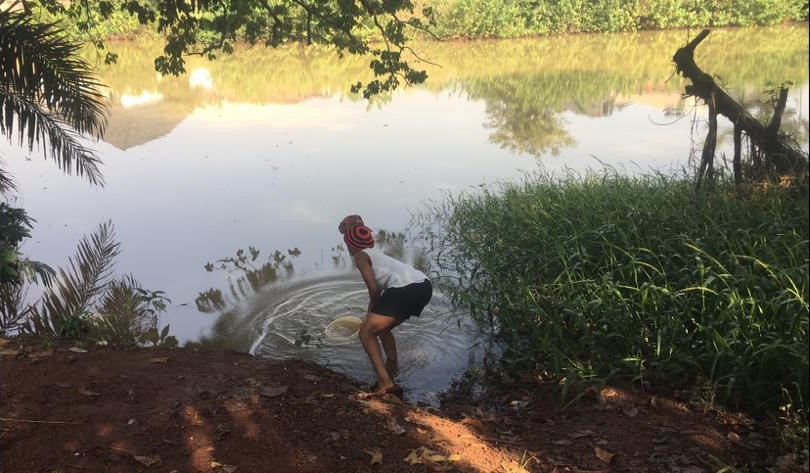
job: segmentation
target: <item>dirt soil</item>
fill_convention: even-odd
[[[380,399],[368,397],[357,382],[325,368],[301,361],[279,362],[237,353],[183,348],[105,349],[84,351],[67,343],[49,344],[3,340],[0,349],[0,473],[135,472],[303,472],[416,472],[439,471],[515,473],[526,472],[655,472],[694,473],[716,471],[724,464],[748,465],[750,471],[790,471],[795,466],[778,453],[776,427],[736,415],[659,396],[608,388],[562,410],[553,387],[539,383],[494,387],[473,400],[455,396],[438,408],[410,405],[393,396]]]

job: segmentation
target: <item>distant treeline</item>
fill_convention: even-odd
[[[528,37],[562,33],[599,32],[619,32],[699,27],[772,25],[787,21],[808,21],[808,1],[804,0],[414,0],[414,14],[418,16],[428,10],[435,21],[430,29],[437,36],[444,39],[471,39]],[[70,34],[81,36],[80,31],[91,27],[100,38],[128,38],[141,37],[148,32],[139,25],[136,18],[120,10],[123,0],[113,0],[112,17],[102,19],[97,8],[92,8],[89,15],[82,14],[72,20],[55,15],[37,7],[34,12],[39,20],[68,20],[61,25]],[[375,34],[376,29],[370,21],[358,30],[359,35]]]
[[[785,21],[806,21],[808,17],[808,2],[801,0],[420,0],[418,7],[432,9],[436,20],[435,32],[442,38],[509,38],[560,33],[593,32],[614,32],[691,27],[771,25]]]

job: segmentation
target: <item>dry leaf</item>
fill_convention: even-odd
[[[4,350],[0,350],[0,356],[16,356],[22,353],[18,350],[8,349],[2,349]]]
[[[378,464],[382,464],[382,454],[379,448],[375,448],[374,450],[364,450],[364,452],[370,455],[371,455],[371,457],[370,464],[373,465]]]
[[[602,461],[608,464],[612,464],[614,457],[615,459],[615,454],[598,446],[594,448],[595,455]]]
[[[479,431],[481,432],[485,432],[485,427],[481,421],[477,419],[471,418],[465,418],[460,422],[464,425],[468,425],[471,426],[475,428]]]
[[[144,456],[132,454],[133,459],[142,464],[148,468],[155,464],[160,463],[161,459],[158,455],[150,456]]]
[[[421,458],[419,454],[418,455],[417,450],[412,450],[409,454],[404,460],[405,461],[409,463],[409,465],[414,465],[420,463],[421,463]]]
[[[284,394],[287,392],[289,385],[279,385],[277,386],[266,386],[261,388],[260,393],[262,396],[269,397],[276,397]]]
[[[210,461],[210,465],[212,469],[216,469],[219,472],[228,473],[232,473],[236,472],[238,468],[237,466],[222,464],[216,461]]]
[[[83,387],[80,387],[79,390],[80,393],[87,396],[100,396],[100,393],[93,391],[87,389]]]
[[[150,358],[149,361],[153,363],[167,364],[169,359],[168,357],[153,357],[155,358]]]
[[[632,406],[630,408],[624,409],[622,410],[625,415],[629,417],[634,417],[638,414],[638,410],[636,407]]]
[[[408,462],[410,465],[419,464],[427,464],[458,461],[462,458],[459,454],[444,455],[440,452],[431,450],[423,446],[411,451],[404,461]]]
[[[76,353],[87,353],[88,351],[84,349],[74,346],[67,350]]]
[[[400,425],[393,419],[389,419],[387,422],[387,427],[393,434],[398,435],[404,434],[406,432],[404,428]]]
[[[591,430],[582,430],[578,432],[571,435],[570,436],[575,439],[577,439],[590,436],[595,434],[595,432]]]
[[[29,358],[37,359],[38,358],[52,356],[53,354],[53,350],[44,350],[46,351],[42,351],[30,353],[28,355]]]

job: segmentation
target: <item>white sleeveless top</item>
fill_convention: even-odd
[[[373,249],[364,249],[361,251],[368,255],[371,260],[372,268],[377,282],[381,289],[385,289],[403,287],[413,283],[418,283],[428,279],[424,273],[396,259],[386,255],[380,251],[372,248]]]

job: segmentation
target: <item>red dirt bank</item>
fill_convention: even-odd
[[[320,366],[302,362],[278,362],[231,352],[177,349],[100,350],[83,353],[69,351],[70,345],[45,349],[40,345],[23,347],[13,340],[0,343],[0,473],[137,472],[409,472],[442,471],[481,472],[669,472],[692,473],[712,471],[712,457],[733,464],[773,465],[777,458],[776,430],[737,416],[713,410],[705,411],[663,398],[611,389],[562,411],[548,386],[539,385],[494,389],[477,402],[454,399],[438,410],[404,404],[396,398],[366,399],[356,382]],[[791,471],[790,458],[781,457],[775,471]]]

